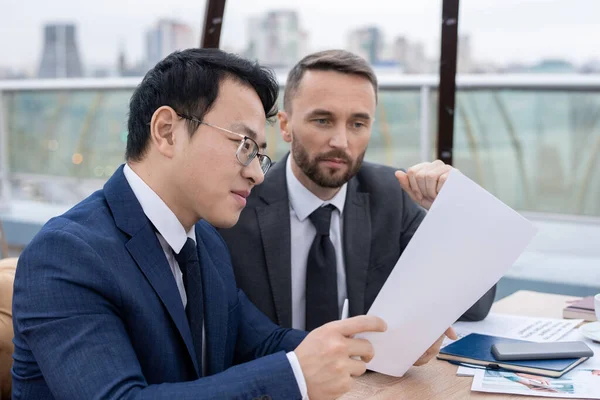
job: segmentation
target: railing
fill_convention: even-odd
[[[523,211],[593,217],[600,217],[600,76],[540,75],[480,75],[457,77],[454,161],[458,168],[509,205]],[[139,78],[108,79],[0,81],[0,204],[8,205],[13,200],[33,200],[53,203],[72,204],[99,187],[123,161],[128,103],[132,91],[139,82]],[[405,168],[422,161],[431,160],[435,153],[437,106],[437,78],[433,76],[407,75],[396,76],[380,75],[380,99],[372,139],[365,159]],[[287,144],[280,139],[277,126],[267,126],[270,156],[277,159],[287,151]]]

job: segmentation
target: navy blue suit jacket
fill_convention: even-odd
[[[286,352],[295,349],[307,333],[278,327],[259,311],[237,287],[226,245],[213,227],[202,221],[196,225],[196,236],[206,301],[205,321],[207,361],[207,376],[200,378],[190,330],[175,280],[153,229],[126,180],[121,166],[101,190],[92,195],[61,216],[49,221],[23,252],[19,260],[15,278],[13,308],[14,331],[13,399],[206,399],[301,398]]]

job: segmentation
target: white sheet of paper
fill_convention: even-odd
[[[402,376],[414,363],[452,324],[499,280],[524,250],[536,233],[536,229],[531,223],[458,171],[453,169],[427,215],[406,248],[367,314],[382,317],[389,327],[385,333],[365,333],[357,336],[370,340],[375,350],[375,358],[367,365],[369,369],[392,376]]]
[[[556,341],[562,338],[579,325],[584,320],[570,320],[550,318],[542,318],[510,315],[504,314],[490,313],[483,321],[473,322],[466,322],[462,321],[456,322],[453,326],[459,339],[471,333],[477,333],[538,342],[549,342]],[[446,338],[444,342],[444,346],[453,342],[452,341]]]
[[[463,366],[459,366],[457,369],[457,371],[456,375],[460,377],[473,377],[477,368],[472,368]]]

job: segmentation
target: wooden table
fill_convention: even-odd
[[[424,366],[411,368],[402,378],[395,378],[371,372],[357,379],[353,390],[340,399],[346,400],[363,399],[377,400],[392,399],[396,400],[403,399],[417,400],[424,399],[456,400],[473,399],[492,399],[496,400],[513,399],[524,400],[525,396],[471,392],[472,377],[456,377],[457,366],[444,361],[434,359]],[[537,317],[562,318],[562,311],[567,301],[578,298],[574,297],[528,291],[519,291],[493,304],[491,312]],[[547,397],[528,397],[534,399],[550,399]]]

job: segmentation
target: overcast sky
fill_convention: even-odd
[[[0,67],[36,69],[42,50],[42,27],[45,22],[73,22],[77,24],[78,42],[85,66],[103,65],[115,66],[119,48],[124,48],[129,62],[142,59],[144,44],[144,32],[160,17],[175,18],[192,25],[199,37],[205,6],[205,0],[47,0],[0,0]],[[566,58],[578,64],[600,57],[598,41],[600,37],[600,0],[462,0],[459,27],[459,33],[471,35],[472,52],[475,59],[503,64],[511,62],[532,62],[542,58]],[[399,35],[424,42],[428,56],[436,55],[439,51],[441,0],[300,0],[227,0],[224,29],[222,35],[222,47],[242,51],[246,42],[246,19],[271,9],[295,9],[299,12],[301,27],[309,32],[309,51],[346,46],[348,30],[370,24],[381,27],[388,42]]]

